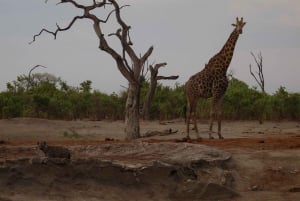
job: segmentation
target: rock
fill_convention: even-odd
[[[114,165],[119,163],[123,166],[127,164],[131,167],[135,164],[141,164],[137,166],[148,166],[154,163],[158,163],[166,165],[182,165],[199,166],[212,165],[217,166],[221,166],[230,160],[231,156],[229,153],[221,150],[204,145],[187,143],[149,143],[140,142],[136,143],[123,143],[109,144],[89,146],[84,146],[76,147],[71,151],[79,158],[86,158],[95,157],[101,160],[106,159],[113,161]]]

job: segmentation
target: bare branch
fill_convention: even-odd
[[[148,78],[147,80],[146,77],[149,71],[149,67],[148,69],[149,63],[147,59],[146,64],[145,62],[142,68],[142,75],[148,82]]]
[[[85,6],[77,3],[76,1],[72,0],[61,0],[61,3],[70,3],[74,5],[75,7],[83,9],[85,8]]]
[[[178,74],[177,76],[172,75],[174,76],[157,76],[156,80],[175,80],[179,78]]]
[[[128,71],[131,71],[129,72],[133,73],[132,69],[130,67],[126,58],[126,52],[124,46],[123,49],[122,53],[123,57],[123,60]],[[123,29],[119,29],[115,32],[117,33],[112,33],[107,35],[110,36],[117,36],[115,37],[119,38],[120,41],[122,41],[121,36],[121,34],[120,34],[122,30]]]
[[[119,38],[121,41],[121,34],[120,34],[122,30],[123,29],[119,29],[115,32],[117,33],[111,33],[107,35],[110,36],[115,36]]]
[[[154,65],[154,66],[153,68],[153,64],[149,66],[149,67],[151,74],[151,80],[157,80],[158,71],[160,67],[163,67],[167,65],[167,63],[165,62],[163,63],[159,63]]]
[[[130,82],[135,83],[136,81],[136,79],[134,79],[133,74],[126,66],[124,63],[124,61],[123,57],[110,47],[102,31],[98,22],[94,22],[94,28],[95,32],[98,37],[100,42],[99,47],[102,50],[109,54],[113,57],[117,64],[117,66],[122,75]]]
[[[124,30],[128,30],[129,28],[130,27],[126,25],[126,24],[122,19],[120,13],[120,9],[123,7],[128,6],[130,5],[127,5],[120,7],[116,1],[114,0],[107,0],[111,3],[112,3],[115,8],[116,13],[116,17],[118,22],[121,26],[123,29]]]
[[[31,75],[32,71],[39,67],[48,68],[42,65],[37,65],[33,67],[32,67],[30,71],[29,72],[28,76],[28,80],[26,88],[26,90],[27,92],[29,88],[29,84],[30,86],[32,82],[31,78]]]
[[[131,27],[126,24],[123,20],[120,13],[120,9],[129,5],[127,5],[120,7],[119,7],[118,3],[114,0],[107,0],[114,6],[116,15],[116,19],[118,23],[122,28],[121,36],[120,40],[124,49],[128,54],[133,62],[136,63],[140,62],[139,63],[143,64],[146,60],[139,60],[134,51],[130,46],[133,44],[131,40],[130,41],[129,31]],[[128,39],[129,37],[129,41]]]
[[[52,31],[50,31],[44,28],[37,34],[33,36],[33,40],[30,42],[28,43],[31,44],[36,41],[36,37],[40,36],[43,32],[46,32],[53,35],[54,37],[54,39],[56,39],[58,32],[65,31],[71,28],[76,21],[76,20],[85,18],[85,16],[77,16],[75,17],[74,17],[70,23],[64,28],[60,28],[58,24],[56,24],[57,28],[54,32]]]
[[[32,44],[37,39],[35,38],[39,36],[44,32],[46,32],[53,35],[54,37],[54,39],[56,39],[58,32],[65,31],[71,28],[76,21],[76,20],[80,19],[89,18],[95,21],[95,20],[99,21],[103,23],[106,23],[113,12],[115,12],[115,10],[112,10],[108,15],[105,20],[98,19],[97,17],[89,13],[89,11],[99,7],[105,6],[106,4],[110,4],[112,3],[107,3],[106,0],[102,0],[104,1],[98,3],[94,0],[94,4],[91,6],[85,6],[77,3],[76,1],[72,0],[62,0],[57,4],[66,3],[70,3],[74,5],[76,7],[84,10],[84,15],[82,16],[77,16],[73,18],[69,25],[64,28],[60,28],[58,24],[56,24],[57,28],[55,31],[51,31],[47,29],[43,28],[39,33],[33,36],[33,40],[28,44]],[[120,9],[129,5],[126,5],[119,8]],[[47,0],[44,2],[46,3],[49,1]]]
[[[41,65],[37,65],[33,67],[32,67],[30,71],[29,70],[29,74],[35,69],[39,67],[48,68],[45,66]]]
[[[258,67],[260,66],[260,64],[253,52],[251,52],[251,54],[253,57]]]
[[[128,31],[128,45],[131,45],[129,46],[133,45],[133,44],[130,37],[129,30]]]
[[[158,78],[157,80],[158,71],[160,67],[163,67],[167,65],[167,63],[158,63],[160,64],[155,64],[153,68],[153,65],[150,65],[149,67],[151,74],[151,80],[154,80],[152,81],[156,80],[157,82]]]
[[[166,62],[164,63],[155,64],[154,68],[157,72],[159,68],[162,67],[166,66],[168,64]]]
[[[251,54],[254,59],[258,69],[258,71],[254,72],[258,75],[256,75],[253,73],[251,63],[249,66],[251,76],[252,75],[259,86],[261,88],[262,92],[265,92],[264,86],[265,82],[264,84],[263,66],[263,58],[261,52],[257,55],[257,57],[255,56],[253,52],[251,52]]]
[[[140,60],[142,62],[140,63],[145,63],[145,62],[152,53],[154,48],[153,47],[152,45],[143,56]]]
[[[107,22],[109,18],[112,14],[113,13],[117,10],[112,10],[108,15],[105,20],[100,20],[100,22],[105,23]],[[118,9],[121,9],[125,7],[129,6],[131,5],[125,5],[123,6],[122,6]],[[98,7],[98,6],[97,5],[97,7]]]
[[[260,87],[261,89],[262,86],[260,80],[258,80],[258,79],[254,73],[252,72],[252,68],[251,64],[249,65],[250,73],[255,79],[257,83]]]

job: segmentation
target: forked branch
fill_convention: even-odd
[[[153,65],[150,65],[149,67],[151,74],[151,79],[152,81],[157,80],[155,81],[162,80],[175,80],[179,78],[179,76],[178,75],[174,76],[176,75],[168,76],[158,76],[158,72],[159,68],[164,67],[168,64],[166,63],[157,63],[159,64],[155,64],[153,68]]]

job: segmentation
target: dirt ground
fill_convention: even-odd
[[[300,122],[292,122],[288,121],[276,122],[265,122],[262,125],[255,121],[224,121],[222,131],[225,140],[214,139],[208,140],[208,122],[197,122],[202,140],[196,140],[193,131],[190,136],[194,139],[187,143],[202,144],[214,147],[229,152],[232,156],[232,170],[234,178],[233,189],[240,194],[240,197],[229,199],[235,201],[247,201],[258,200],[281,201],[293,201],[300,200]],[[38,141],[46,141],[50,144],[71,147],[86,145],[87,146],[115,143],[133,143],[142,141],[150,143],[159,143],[164,142],[181,143],[185,135],[185,126],[184,121],[178,120],[161,122],[155,121],[141,121],[141,131],[142,135],[153,132],[158,132],[156,136],[142,138],[134,141],[128,142],[124,142],[124,123],[120,121],[63,121],[27,118],[17,118],[8,120],[0,120],[0,157],[0,161],[26,158],[28,155],[33,154],[22,150],[23,147],[35,147]],[[144,200],[131,195],[136,194],[143,189],[128,189],[124,190],[117,188],[112,191],[113,196],[106,196],[90,198],[89,200]],[[5,200],[27,200],[18,196],[20,193],[19,187],[10,191],[10,195],[6,193],[2,195],[0,190],[0,201]],[[166,200],[154,194],[159,194],[159,188],[154,188],[146,200]],[[57,189],[57,194],[53,195],[52,200],[67,200],[66,197],[58,193],[64,191],[64,189]],[[170,129],[177,133],[161,136],[159,133],[163,133]],[[1,147],[13,147],[15,151],[8,152],[4,151]],[[81,193],[88,192],[87,187],[82,187],[76,186]],[[39,196],[38,198],[31,197],[30,200],[42,200]],[[8,184],[2,183],[0,178],[0,188]],[[28,184],[24,183],[25,192]],[[92,189],[96,192],[100,189]],[[84,200],[79,198],[74,200]]]

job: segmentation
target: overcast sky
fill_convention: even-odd
[[[300,0],[183,0],[122,0],[120,4],[130,4],[131,6],[122,9],[122,14],[128,25],[132,25],[131,36],[135,50],[142,54],[153,44],[154,50],[148,63],[168,62],[167,66],[159,72],[161,76],[177,75],[181,77],[176,81],[169,81],[163,83],[172,86],[177,82],[181,84],[185,83],[191,75],[201,70],[211,57],[219,51],[225,43],[233,29],[232,24],[237,16],[242,17],[247,23],[244,28],[243,34],[239,37],[229,71],[233,72],[234,76],[252,86],[257,86],[249,71],[249,64],[256,67],[250,52],[257,54],[261,51],[263,58],[263,65],[267,92],[274,93],[281,85],[291,92],[300,92]],[[48,69],[38,68],[33,72],[38,73],[48,72],[65,80],[69,85],[76,86],[86,80],[92,80],[92,88],[108,93],[114,92],[119,93],[122,89],[121,85],[127,86],[127,81],[121,75],[111,57],[97,48],[99,43],[89,20],[78,21],[69,31],[59,33],[55,41],[51,35],[45,34],[38,38],[36,42],[29,45],[33,35],[39,32],[42,28],[55,29],[56,23],[62,26],[67,25],[73,16],[82,13],[67,4],[56,5],[57,0],[49,0],[46,5],[43,0],[0,0],[0,90],[6,90],[6,83],[16,79],[18,75],[27,74],[32,67],[38,64],[46,66]],[[116,31],[109,24],[104,27],[107,34]],[[99,9],[100,16],[103,11]]]

